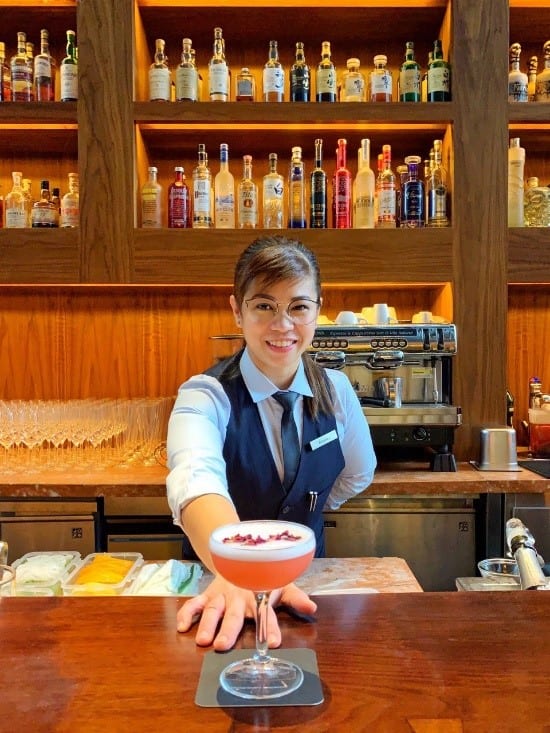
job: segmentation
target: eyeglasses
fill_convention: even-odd
[[[294,323],[298,325],[308,325],[316,320],[321,302],[307,298],[296,298],[291,300],[284,310],[286,316]],[[244,301],[251,316],[256,322],[263,323],[267,323],[273,320],[279,312],[282,304],[266,296],[249,298]]]

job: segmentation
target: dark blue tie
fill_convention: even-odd
[[[288,392],[277,392],[273,394],[274,399],[282,405],[283,409],[283,414],[281,424],[281,435],[283,455],[284,469],[283,487],[286,493],[293,484],[298,468],[301,451],[297,428],[293,415],[293,408],[299,393],[286,391]]]

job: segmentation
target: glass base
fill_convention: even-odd
[[[281,697],[294,691],[300,687],[304,678],[302,670],[296,665],[288,661],[273,657],[267,657],[265,661],[254,658],[249,658],[237,661],[227,666],[220,674],[220,683],[224,690],[238,697],[250,699],[267,699]]]

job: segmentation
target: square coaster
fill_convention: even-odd
[[[294,649],[275,649],[271,651],[272,655],[292,662],[300,666],[304,674],[304,681],[298,689],[282,697],[267,699],[245,699],[232,695],[222,688],[219,682],[219,677],[222,670],[232,662],[249,657],[254,653],[254,649],[233,650],[226,653],[211,651],[206,654],[204,658],[195,699],[197,705],[203,707],[257,707],[280,706],[311,706],[321,704],[324,699],[317,663],[316,653],[312,650],[303,648]]]

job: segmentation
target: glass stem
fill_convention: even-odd
[[[256,646],[255,661],[264,664],[270,661],[270,657],[268,653],[267,630],[267,620],[269,604],[269,592],[259,592],[255,594],[256,602]]]

